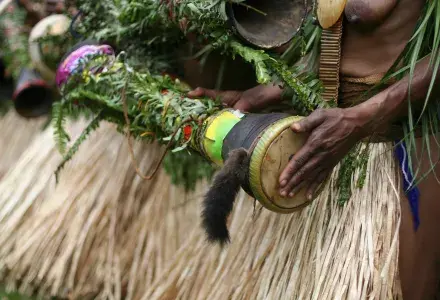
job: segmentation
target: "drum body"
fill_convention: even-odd
[[[307,199],[305,189],[301,190],[292,197],[281,197],[279,193],[279,176],[292,157],[304,144],[307,139],[307,134],[296,134],[290,128],[293,122],[300,120],[301,116],[292,116],[282,113],[258,114],[246,114],[229,109],[221,111],[207,120],[204,128],[202,142],[194,147],[216,164],[222,166],[231,151],[235,149],[243,148],[247,150],[250,156],[247,174],[247,182],[241,184],[247,193],[255,198],[267,209],[280,213],[291,213],[308,205],[312,200]]]

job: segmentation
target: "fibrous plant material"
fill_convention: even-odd
[[[272,299],[402,299],[398,277],[398,233],[400,222],[400,189],[398,173],[393,158],[390,144],[371,144],[370,149],[371,157],[367,166],[367,176],[362,189],[355,189],[349,202],[341,207],[334,199],[338,189],[332,188],[337,178],[336,171],[323,192],[311,205],[300,212],[289,215],[280,215],[271,213],[258,206],[253,208],[243,192],[229,220],[229,226],[233,242],[227,248],[213,247],[207,244],[202,231],[194,231],[187,244],[181,247],[162,274],[139,299],[147,300],[154,299]],[[352,181],[353,186],[357,185],[358,173]]]
[[[44,120],[40,119],[25,121],[14,111],[10,110],[5,115],[0,117],[0,128],[2,129],[0,135],[1,154],[0,161],[0,179],[12,168],[20,157],[27,149],[43,129]]]
[[[268,52],[250,47],[245,45],[235,38],[233,31],[228,24],[228,17],[226,11],[226,6],[231,3],[246,5],[243,0],[224,1],[226,0],[210,1],[205,0],[185,1],[126,0],[120,1],[107,0],[97,3],[92,3],[88,1],[79,1],[78,6],[83,12],[82,20],[78,25],[78,30],[88,37],[122,46],[130,59],[130,64],[137,68],[143,64],[153,73],[157,71],[163,71],[168,65],[156,62],[171,62],[168,66],[171,70],[175,69],[176,49],[190,35],[195,35],[198,42],[202,47],[194,56],[203,61],[213,50],[217,50],[226,56],[240,56],[247,62],[254,66],[258,83],[264,84],[275,82],[281,84],[287,89],[292,89],[296,96],[294,106],[299,109],[298,113],[310,112],[317,107],[326,107],[330,105],[322,100],[319,94],[322,88],[311,74],[307,76],[298,76],[299,69],[290,69],[282,60],[277,59]],[[297,45],[309,43],[318,37],[310,28],[316,29],[309,18],[293,43]],[[300,56],[305,55],[303,50]],[[311,47],[306,50],[310,51]]]
[[[90,138],[64,170],[57,187],[54,183],[53,170],[60,161],[51,131],[39,134],[12,170],[0,182],[0,267],[2,280],[11,289],[77,299],[222,299],[226,298],[279,299],[331,299],[336,297],[362,299],[374,296],[378,299],[398,298],[400,291],[397,278],[398,230],[400,216],[398,176],[389,146],[373,145],[363,189],[355,191],[350,201],[343,208],[333,201],[335,193],[333,177],[321,196],[310,207],[299,213],[288,215],[275,214],[253,205],[242,193],[228,222],[233,243],[223,250],[207,244],[203,233],[193,222],[197,218],[204,188],[198,188],[194,194],[186,194],[180,189],[172,186],[161,170],[152,181],[144,181],[138,177],[127,159],[128,149],[124,138],[116,133],[113,126],[104,123]],[[163,150],[155,145],[144,146],[136,144],[134,150],[142,170],[152,171]],[[86,123],[66,125],[73,138],[79,135]]]
[[[135,293],[142,293],[157,277],[167,262],[171,260],[194,226],[198,202],[201,193],[200,186],[192,193],[187,193],[182,189],[171,185],[169,179],[161,170],[154,179],[146,182],[137,176],[127,157],[128,147],[123,137],[118,134],[112,125],[104,124],[90,138],[71,163],[67,165],[57,186],[52,172],[61,159],[53,139],[52,129],[38,135],[11,170],[6,174],[0,184],[0,277],[9,289],[29,294],[33,293],[46,297],[50,295],[75,299],[134,299]],[[139,165],[145,170],[153,170],[164,149],[154,144],[146,145],[134,144],[134,153],[140,158]],[[66,124],[73,137],[78,136],[86,123],[81,122]]]
[[[210,240],[225,243],[228,239],[226,221],[240,187],[244,188],[267,208],[280,212],[291,212],[307,202],[304,194],[281,201],[273,197],[274,192],[277,196],[276,186],[263,191],[261,171],[272,169],[275,177],[279,175],[279,165],[286,163],[290,157],[305,140],[305,135],[290,135],[283,139],[281,136],[296,118],[286,114],[246,114],[230,109],[222,109],[219,103],[209,98],[191,99],[187,97],[186,90],[178,81],[166,76],[152,75],[147,69],[140,72],[133,69],[119,57],[115,57],[112,48],[106,45],[98,46],[85,44],[72,51],[60,65],[57,74],[57,80],[64,98],[54,107],[54,122],[57,141],[65,159],[56,172],[58,175],[64,164],[70,160],[83,142],[99,125],[104,120],[117,124],[122,133],[125,129],[130,145],[132,136],[145,140],[153,140],[167,145],[168,149],[174,152],[187,151],[204,158],[220,166],[224,165],[207,194],[204,204],[204,225]],[[88,114],[93,116],[91,122],[69,150],[65,152],[68,135],[62,124],[67,117],[78,114]],[[265,154],[273,157],[273,162],[267,167],[263,167]],[[234,152],[242,147],[245,155],[239,155],[239,160],[234,158]],[[185,177],[185,181],[193,183],[200,178]],[[140,176],[145,179],[152,180],[154,173]],[[271,147],[272,141],[279,138],[279,142],[276,147]],[[136,161],[135,156],[131,153],[131,161]],[[135,165],[137,173],[142,173]],[[257,130],[248,130],[257,126]]]
[[[89,57],[79,57],[77,69],[74,74],[65,74],[60,71],[57,77],[62,88],[63,99],[54,105],[53,122],[55,129],[55,135],[58,146],[64,156],[64,160],[59,167],[57,173],[74,155],[88,135],[99,127],[100,122],[105,120],[117,124],[119,132],[124,132],[126,127],[129,135],[143,141],[156,141],[165,145],[174,153],[194,149],[197,136],[202,129],[203,123],[210,115],[220,110],[220,106],[214,100],[206,98],[198,100],[194,100],[184,96],[189,88],[177,80],[172,79],[168,76],[161,76],[153,75],[146,70],[142,73],[136,72],[121,61],[113,61],[116,57],[109,55],[112,50],[106,46],[100,47],[93,47],[85,46],[77,51],[96,51]],[[93,120],[69,150],[65,151],[69,136],[64,127],[64,123],[68,117],[77,117],[78,115],[93,116]],[[191,167],[207,168],[206,172],[180,174],[183,176],[177,179],[177,172],[173,172],[169,164],[168,169],[176,182],[183,182],[186,187],[193,187],[201,174],[212,175],[212,167],[201,159],[185,160],[195,163]],[[96,66],[100,70],[108,67],[107,71],[94,74]],[[65,70],[71,70],[70,64]],[[193,150],[191,155],[198,155]],[[75,59],[75,51],[72,55]]]

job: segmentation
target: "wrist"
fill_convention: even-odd
[[[391,89],[388,89],[374,96],[365,102],[348,109],[352,110],[350,113],[356,117],[359,128],[368,135],[377,134],[385,134],[399,113],[400,102]]]
[[[355,124],[355,128],[357,129],[362,138],[372,135],[381,131],[381,127],[377,121],[379,113],[379,108],[375,105],[368,105],[360,105],[354,106],[346,109],[346,114],[351,121]]]

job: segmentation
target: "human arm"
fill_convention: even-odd
[[[224,106],[236,108],[244,112],[251,112],[256,111],[277,103],[281,102],[282,98],[282,89],[277,85],[260,85],[245,91],[222,91],[206,89],[200,87],[188,93],[188,97],[195,98],[206,96],[215,99],[219,99]]]
[[[410,79],[409,75],[405,77],[382,92],[369,100],[359,105],[359,111],[365,113],[360,116],[372,119],[371,124],[367,124],[367,129],[371,132],[383,132],[387,128],[389,124],[408,115],[408,101],[411,101],[411,105],[413,112],[420,113],[423,108],[433,75],[433,70],[430,64],[430,55],[419,62],[416,67],[411,82],[411,86],[409,90]],[[439,94],[438,84],[440,79],[436,73],[433,89],[430,95],[430,101],[437,101]]]
[[[408,87],[409,81],[409,76],[406,77],[365,102],[356,106],[344,109],[338,108],[315,111],[308,117],[292,125],[292,130],[299,133],[310,133],[305,144],[295,155],[283,171],[279,179],[281,196],[294,195],[302,187],[307,188],[307,197],[312,198],[316,189],[325,179],[335,166],[359,140],[374,134],[386,132],[393,122],[408,115],[408,101],[412,102],[413,111],[420,111],[424,104],[433,74],[433,70],[429,64],[429,56],[417,63],[411,83],[411,97],[408,97],[409,93]],[[431,102],[435,97],[437,90],[431,96]],[[436,84],[438,81],[438,76],[436,76]]]

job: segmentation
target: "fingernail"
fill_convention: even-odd
[[[312,200],[313,196],[312,192],[311,194],[310,192],[307,196],[308,200]]]
[[[285,180],[281,181],[281,185],[280,183],[281,187],[283,187],[287,184],[287,180]]]
[[[292,125],[292,129],[294,130],[298,130],[296,131],[300,130],[300,128],[299,124],[296,123]]]
[[[285,191],[281,191],[280,195],[283,197],[286,197],[287,193]]]
[[[293,197],[294,195],[294,193],[292,191],[289,195],[289,197]]]

